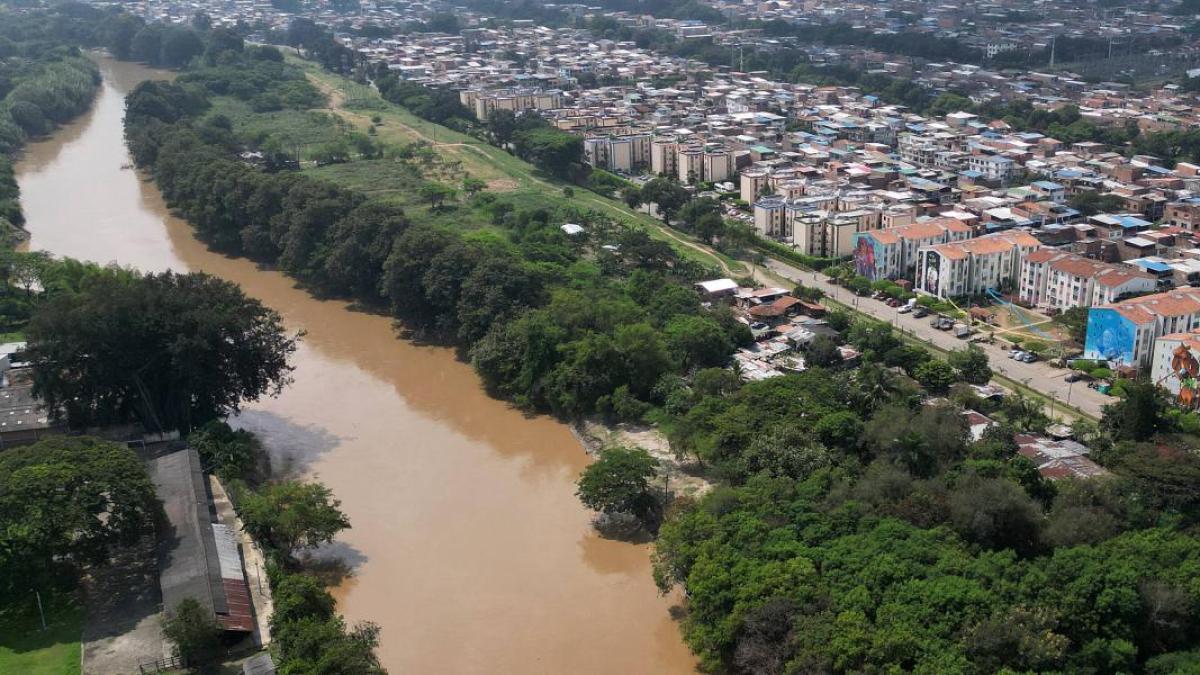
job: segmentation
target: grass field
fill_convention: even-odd
[[[44,595],[43,599],[48,627],[47,631],[42,631],[38,616],[35,596],[31,593],[26,597],[0,599],[0,673],[28,675],[79,675],[81,667],[81,632],[82,612],[69,597],[58,595]]]
[[[431,143],[446,162],[458,162],[462,170],[471,176],[486,181],[491,191],[529,192],[541,205],[568,204],[583,210],[591,210],[628,225],[645,229],[653,238],[671,243],[685,256],[733,275],[744,275],[748,270],[742,263],[710,250],[683,234],[665,228],[662,223],[647,214],[631,210],[620,201],[603,197],[579,187],[573,187],[573,196],[567,198],[562,190],[567,184],[544,174],[535,167],[501,149],[469,136],[419,118],[403,108],[384,101],[375,90],[324,70],[314,63],[289,55],[289,61],[304,69],[311,80],[329,96],[330,110],[355,128],[364,131],[374,124],[377,139],[388,145],[401,145],[419,141]],[[370,109],[362,112],[345,108],[344,103],[350,100]],[[386,189],[379,179],[366,182],[374,190]],[[348,171],[341,174],[344,178],[350,175]]]

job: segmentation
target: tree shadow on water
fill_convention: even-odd
[[[315,552],[305,555],[301,560],[301,566],[308,572],[320,579],[326,586],[333,587],[341,584],[348,579],[353,577],[357,569],[367,562],[368,558],[363,552],[348,543],[340,541],[336,541],[321,547]]]
[[[302,425],[275,413],[261,410],[247,410],[228,420],[231,426],[252,432],[257,436],[269,458],[272,478],[282,478],[307,473],[315,462],[323,455],[338,446],[344,440],[322,427],[312,424]]]

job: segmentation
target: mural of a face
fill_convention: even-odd
[[[876,279],[876,264],[875,249],[872,238],[867,236],[862,236],[857,239],[854,255],[855,268],[857,274],[873,281]]]
[[[1108,360],[1110,367],[1134,364],[1135,358],[1134,350],[1136,339],[1136,331],[1133,325],[1122,317],[1117,311],[1111,309],[1097,308],[1089,312],[1085,350],[1085,357]]]

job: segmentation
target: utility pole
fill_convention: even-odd
[[[1049,66],[1052,69],[1055,63],[1056,39],[1057,36],[1051,36],[1051,50]]]
[[[47,631],[47,626],[42,603],[40,596],[40,592],[35,589],[35,594],[37,601],[38,609],[42,627],[42,631]]]

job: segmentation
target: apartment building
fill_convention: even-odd
[[[765,170],[749,170],[740,173],[740,199],[748,204],[752,204],[757,201],[763,190],[769,183],[770,173]]]
[[[1106,360],[1114,367],[1143,368],[1149,366],[1158,339],[1163,336],[1194,331],[1200,327],[1200,289],[1182,288],[1165,292],[1143,296],[1111,304],[1091,308],[1089,312],[1084,354],[1084,358]]]
[[[594,167],[610,171],[633,172],[648,165],[651,152],[651,142],[649,134],[642,133],[616,136],[601,136],[584,139],[584,152],[587,163]]]
[[[680,144],[674,139],[656,138],[651,141],[651,172],[657,175],[678,175],[678,156]]]
[[[967,166],[969,170],[977,172],[987,181],[996,182],[1005,182],[1011,179],[1016,172],[1017,168],[1016,162],[1010,158],[998,155],[972,155],[967,158]]]
[[[478,119],[486,120],[489,114],[496,110],[509,110],[516,112],[527,110],[553,110],[563,107],[563,93],[558,90],[543,90],[538,88],[528,89],[516,88],[488,90],[469,89],[459,92],[460,102],[473,111]]]
[[[1156,289],[1156,278],[1129,266],[1102,262],[1071,253],[1047,249],[1031,252],[1022,262],[1017,295],[1024,302],[1044,310],[1061,311],[1072,308],[1108,304],[1127,294],[1151,292]]]
[[[815,211],[796,215],[791,219],[792,241],[797,250],[808,255],[827,257],[839,257],[851,255],[854,250],[856,234],[880,228],[882,212],[880,208],[861,208],[848,211],[831,212],[825,211]]]
[[[1200,329],[1187,332],[1167,334],[1159,337],[1154,341],[1151,363],[1151,380],[1174,395],[1176,404],[1186,409],[1193,410],[1200,409],[1200,380],[1197,376],[1200,372]]]
[[[916,290],[942,298],[948,298],[981,294],[990,289],[998,289],[1009,283],[1015,283],[1024,257],[1041,247],[1041,243],[1028,232],[1013,230],[948,243],[922,246],[918,251],[916,279]]]
[[[939,217],[873,231],[855,233],[851,239],[856,273],[871,280],[886,279],[914,278],[919,248],[925,246],[969,239],[974,233],[973,229],[962,220],[946,217]]]

